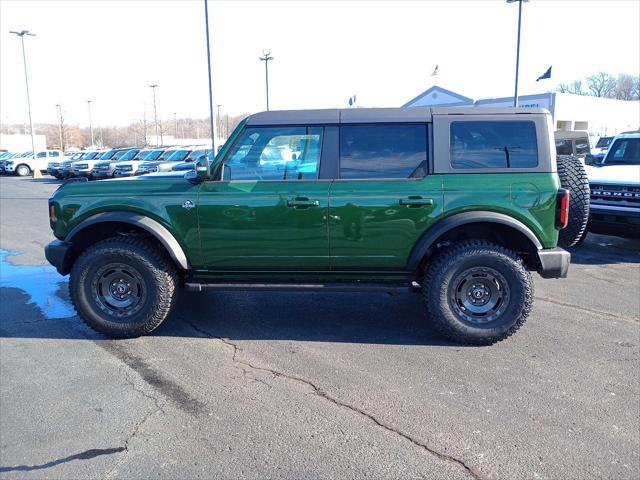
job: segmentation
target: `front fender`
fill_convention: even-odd
[[[87,227],[100,223],[113,222],[127,223],[143,229],[155,237],[164,246],[171,257],[179,267],[185,270],[189,270],[190,268],[187,257],[181,245],[170,231],[157,221],[147,216],[136,213],[124,211],[114,211],[95,214],[85,219],[74,227],[67,235],[64,240],[67,243],[73,243],[74,238]]]

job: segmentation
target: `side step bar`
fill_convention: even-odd
[[[233,291],[301,291],[324,292],[348,292],[359,293],[375,292],[404,293],[420,291],[421,287],[417,282],[403,283],[313,283],[306,284],[296,283],[194,283],[188,282],[184,284],[185,291],[200,292],[204,290]]]

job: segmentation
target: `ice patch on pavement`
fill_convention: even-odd
[[[23,265],[13,265],[7,261],[7,256],[17,256],[21,253],[0,249],[0,287],[18,288],[28,294],[31,299],[48,319],[70,317],[76,314],[72,306],[56,294],[60,287],[59,283],[68,281],[57,272],[54,267],[47,265],[43,266]]]

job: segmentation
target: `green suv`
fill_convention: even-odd
[[[533,305],[532,270],[547,278],[566,277],[571,255],[557,246],[558,233],[567,223],[569,192],[559,187],[551,118],[545,109],[513,109],[397,108],[261,112],[247,118],[239,125],[214,159],[198,158],[195,171],[98,182],[75,182],[61,186],[49,200],[50,224],[57,239],[45,248],[46,257],[62,275],[70,274],[70,297],[81,318],[91,327],[113,337],[136,337],[156,329],[171,311],[177,290],[281,290],[371,292],[421,291],[427,318],[444,335],[463,344],[490,344],[508,337],[523,324]]]

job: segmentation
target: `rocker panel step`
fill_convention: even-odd
[[[302,291],[325,292],[379,292],[402,293],[413,292],[421,288],[417,282],[405,283],[297,283],[200,283],[186,282],[183,287],[188,291],[199,292],[205,290],[232,291]]]

